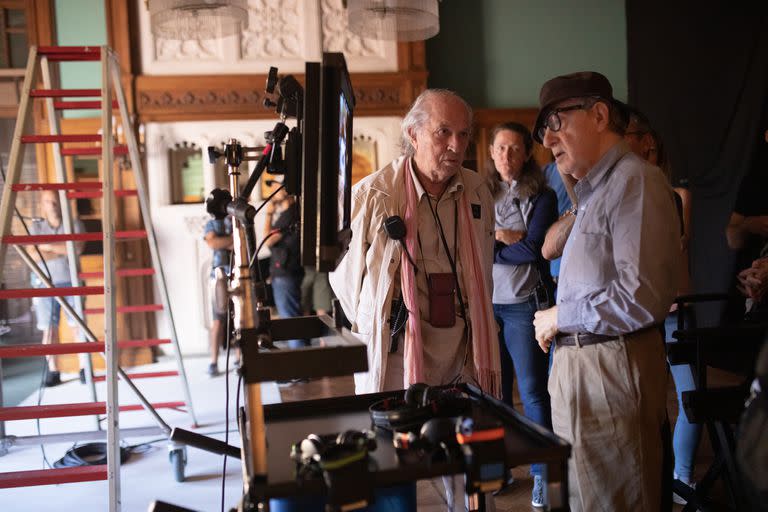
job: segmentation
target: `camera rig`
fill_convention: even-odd
[[[213,189],[206,200],[206,210],[218,220],[231,215],[233,228],[233,264],[228,289],[233,305],[232,339],[242,352],[240,372],[245,382],[246,413],[240,415],[241,449],[214,439],[179,428],[172,430],[171,439],[214,453],[240,457],[243,466],[245,501],[248,501],[250,485],[262,485],[266,481],[267,469],[266,437],[260,382],[306,377],[341,376],[367,370],[366,347],[342,327],[342,313],[338,304],[334,305],[334,318],[313,316],[272,320],[266,302],[266,286],[257,269],[258,248],[255,230],[255,219],[258,212],[273,196],[266,198],[258,208],[248,202],[252,191],[265,171],[283,176],[282,188],[301,199],[302,172],[318,173],[318,169],[303,169],[303,148],[304,89],[292,75],[278,77],[277,68],[271,67],[267,81],[265,106],[276,109],[279,119],[274,128],[265,134],[266,144],[263,148],[243,146],[238,140],[230,139],[223,148],[209,147],[208,154],[211,164],[222,158],[227,168],[229,190]],[[242,189],[240,181],[240,165],[255,160],[255,167]],[[296,339],[313,340],[306,348],[289,349],[277,341]],[[288,118],[296,118],[296,125],[291,129],[285,124]],[[241,503],[240,509],[255,509]]]
[[[254,221],[258,210],[247,201],[265,170],[273,174],[283,174],[283,187],[290,195],[300,195],[299,180],[301,156],[301,113],[303,109],[303,88],[291,74],[278,79],[277,68],[271,66],[267,81],[265,106],[275,107],[280,119],[272,130],[265,134],[267,145],[263,148],[242,146],[236,139],[230,139],[222,151],[212,146],[207,148],[209,160],[212,164],[222,157],[228,170],[229,190],[213,189],[206,200],[206,210],[215,218],[222,219],[229,215],[233,220],[235,270],[230,291],[235,306],[234,323],[235,341],[239,340],[243,328],[254,328],[258,333],[260,346],[273,347],[269,335],[269,309],[264,306],[266,299],[266,289],[263,281],[254,279],[253,269],[257,262],[257,249]],[[244,188],[240,189],[240,164],[249,161],[258,161]],[[297,125],[290,130],[284,122],[290,117],[297,118]],[[283,156],[282,145],[287,136],[285,156]]]

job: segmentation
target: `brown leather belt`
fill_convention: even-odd
[[[619,339],[619,335],[604,335],[589,333],[579,333],[575,334],[565,333],[558,333],[555,337],[556,346],[581,346],[597,344],[617,340]]]
[[[653,329],[659,329],[660,325],[654,325],[640,329],[631,333],[620,335],[607,335],[595,334],[586,332],[573,334],[569,333],[559,333],[555,335],[555,344],[558,346],[582,346],[598,344],[613,341],[619,340],[622,336],[626,339],[630,336],[644,332]]]

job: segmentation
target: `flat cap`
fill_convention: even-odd
[[[580,97],[599,97],[614,103],[615,101],[612,94],[612,86],[606,77],[598,72],[587,71],[573,73],[552,78],[543,84],[539,96],[540,110],[534,126],[533,137],[537,142],[543,143],[539,136],[540,130],[553,106],[563,100]]]

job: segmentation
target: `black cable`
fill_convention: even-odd
[[[263,246],[264,242],[271,236],[276,232],[272,232],[266,236],[258,246],[251,258],[248,265],[249,270],[252,268],[254,263],[258,258],[258,254]],[[284,189],[284,185],[282,185],[274,190],[262,203],[258,208],[256,208],[254,216],[263,208],[264,208],[269,201],[281,190]],[[257,267],[259,282],[263,283],[264,281],[261,271],[260,265]]]
[[[232,344],[231,335],[231,329],[230,322],[231,318],[230,309],[231,302],[228,298],[227,303],[227,314],[226,333],[225,337],[226,343],[225,372],[225,444],[229,444],[229,410],[228,406],[229,402],[229,358]],[[227,455],[225,452],[223,460],[221,490],[221,512],[224,512],[225,506],[225,487],[227,463]],[[230,273],[227,281],[231,280],[233,273],[233,253],[230,253],[229,262]]]
[[[257,258],[257,256],[266,241],[274,235],[278,234],[281,230],[273,230],[260,242],[249,263],[249,268],[251,268]],[[263,282],[263,278],[262,278],[259,264],[259,282]]]
[[[75,443],[72,448],[66,451],[63,457],[55,462],[53,468],[59,468],[98,465],[107,464],[108,454],[109,450],[106,442],[92,442],[81,444]],[[125,446],[120,446],[120,464],[124,463],[128,461],[132,453],[141,453],[137,450],[133,450],[129,447]]]

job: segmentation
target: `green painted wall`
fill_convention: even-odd
[[[104,0],[55,0],[56,33],[58,45],[66,46],[107,45],[107,35]],[[60,72],[62,88],[101,88],[101,67],[99,62],[68,62],[61,64]],[[96,110],[86,111],[64,111],[64,117],[74,118],[79,117],[92,117],[100,115],[100,111]]]
[[[443,87],[456,90],[477,108],[537,107],[540,86],[549,78],[574,71],[595,70],[607,76],[613,85],[616,98],[627,100],[627,54],[625,8],[624,0],[442,0],[440,4],[440,33],[426,42],[427,64],[430,74],[428,81],[429,87]]]

